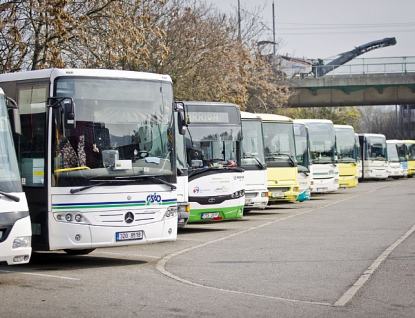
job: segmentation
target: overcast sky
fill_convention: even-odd
[[[397,41],[396,45],[374,50],[360,56],[358,58],[415,56],[415,0],[273,0],[239,0],[241,8],[253,12],[254,7],[266,5],[265,9],[262,13],[264,20],[269,27],[270,33],[264,35],[264,40],[271,40],[273,27],[272,4],[274,2],[276,41],[282,41],[282,47],[278,49],[277,54],[289,54],[296,57],[317,58],[332,58],[338,54],[352,50],[354,47],[385,38],[395,37]],[[238,0],[206,0],[207,3],[213,3],[223,12],[236,11],[238,6]]]

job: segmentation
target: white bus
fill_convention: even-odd
[[[398,150],[397,140],[386,140],[386,147],[387,145],[386,151],[387,169],[388,177],[391,178],[397,179],[402,178],[405,176],[404,171],[404,169],[401,161],[399,157]]]
[[[403,171],[403,177],[408,177],[408,164],[406,155],[407,153],[407,147],[404,140],[398,140],[394,139],[392,140],[387,140],[387,142],[392,143],[394,143],[396,147],[400,163],[401,163]]]
[[[6,100],[3,90],[0,88],[0,170],[0,262],[5,262],[9,265],[29,263],[31,255],[31,226],[29,212],[25,194],[22,189],[21,181],[12,133],[12,126],[14,132],[19,132],[19,118],[16,105],[10,100]],[[6,107],[6,103],[10,103],[11,110],[10,117],[13,125],[10,125],[9,118]]]
[[[362,179],[388,179],[386,153],[386,139],[384,135],[380,134],[361,133],[358,134],[361,151],[362,165]]]
[[[331,120],[319,119],[297,119],[293,122],[303,123],[308,127],[310,140],[311,162],[310,168],[313,182],[311,186],[311,193],[321,193],[338,191],[339,185],[339,169],[336,156],[336,140],[334,126]]]
[[[190,206],[188,190],[188,169],[186,149],[185,145],[186,141],[185,136],[185,130],[180,131],[180,129],[185,129],[185,123],[183,122],[185,119],[185,115],[184,111],[183,104],[179,103],[175,103],[177,111],[174,118],[176,123],[175,126],[176,131],[175,148],[177,168],[177,202],[178,224],[178,228],[183,228],[187,224],[190,214]]]
[[[310,170],[310,145],[308,129],[306,125],[298,122],[294,122],[294,132],[295,138],[296,154],[298,173],[299,195],[297,201],[303,202],[311,199],[311,186],[313,182]]]
[[[362,161],[361,154],[362,156],[361,147],[359,141],[359,137],[357,133],[355,133],[355,137],[356,153],[356,157],[358,168],[358,178],[359,180],[362,179],[363,172],[362,171]]]
[[[175,134],[173,115],[174,111],[172,82],[170,76],[129,71],[81,69],[46,69],[44,70],[4,74],[0,75],[0,83],[8,95],[18,101],[23,132],[16,145],[23,187],[27,197],[32,225],[32,245],[35,250],[63,250],[72,254],[86,254],[97,248],[150,243],[176,240],[177,232],[176,156],[173,150]]]
[[[241,117],[239,107],[234,104],[224,103],[184,101],[187,125],[186,138],[187,159],[189,166],[189,190],[190,216],[188,222],[213,221],[242,218],[245,201],[244,191],[245,187],[244,176],[244,171],[241,166],[241,152],[242,130]]]
[[[265,209],[268,203],[267,176],[267,165],[264,158],[264,146],[263,139],[261,118],[251,113],[241,111],[243,141],[242,142],[242,166],[245,171],[244,173],[245,185],[245,202],[244,213],[252,209]]]

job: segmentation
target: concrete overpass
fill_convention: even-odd
[[[281,83],[288,85],[292,90],[296,92],[289,101],[289,107],[312,107],[335,106],[391,105],[415,104],[415,57],[404,57],[397,61],[398,58],[377,58],[376,60],[386,61],[381,63],[373,61],[375,59],[356,59],[350,64],[339,67],[322,77],[318,78],[311,76],[307,76],[300,78],[287,80]]]

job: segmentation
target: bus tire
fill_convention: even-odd
[[[69,255],[85,255],[90,253],[94,251],[96,249],[94,248],[92,249],[65,249],[64,251]]]

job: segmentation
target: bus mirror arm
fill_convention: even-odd
[[[57,107],[62,107],[62,112],[63,110],[65,123],[67,129],[72,129],[76,128],[75,111],[75,104],[72,97],[61,97],[59,98],[53,97],[49,98],[48,97],[48,101],[47,106],[56,108]]]
[[[178,128],[179,132],[181,135],[185,135],[186,131],[186,124],[184,111],[179,111],[178,114]]]
[[[187,127],[185,111],[184,103],[182,102],[175,102],[174,105],[174,109],[178,114],[178,130],[181,135],[185,135]]]
[[[14,100],[9,97],[6,96],[6,100],[8,112],[9,117],[12,130],[13,133],[15,134],[22,135],[21,126],[19,111],[17,104]]]

